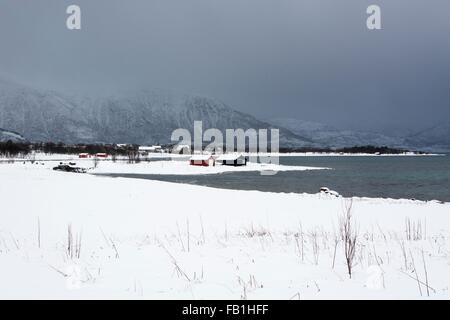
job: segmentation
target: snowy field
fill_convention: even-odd
[[[347,299],[450,299],[450,204],[404,200],[353,198],[351,227],[356,240],[351,279],[348,272],[345,256],[345,242],[341,231],[343,218],[352,200],[323,194],[284,194],[214,189],[205,187],[156,181],[106,177],[53,171],[48,164],[17,163],[0,165],[0,298],[77,299],[119,298],[142,299]]]

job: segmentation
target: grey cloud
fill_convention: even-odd
[[[289,117],[323,122],[344,128],[385,130],[419,128],[450,119],[450,2],[443,0],[420,1],[356,0],[337,1],[329,0],[113,0],[44,0],[36,1],[0,0],[0,72],[2,77],[37,86],[75,94],[106,94],[143,88],[166,88],[218,98],[238,109],[264,118]],[[383,30],[371,32],[365,28],[366,7],[375,3],[382,7]],[[82,7],[82,31],[70,31],[65,28],[65,9],[71,3]]]

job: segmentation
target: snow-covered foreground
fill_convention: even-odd
[[[343,242],[339,235],[339,220],[351,200],[324,195],[284,194],[227,190],[155,181],[105,177],[52,171],[46,166],[16,163],[0,165],[0,298],[93,298],[214,299],[265,298],[282,299],[375,298],[450,298],[450,258],[449,254],[450,204],[416,202],[407,200],[353,199],[352,213],[358,228],[353,274],[350,280],[345,262]]]

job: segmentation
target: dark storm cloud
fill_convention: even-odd
[[[188,93],[200,94],[218,98],[238,109],[262,117],[292,117],[323,122],[343,127],[381,129],[424,127],[450,118],[450,2],[443,0],[420,1],[416,0],[340,0],[85,0],[41,0],[37,1],[0,0],[0,76],[32,85],[74,93],[105,94],[142,88],[169,88]],[[69,4],[79,4],[82,10],[82,31],[70,31],[65,28],[66,9]],[[383,31],[366,30],[366,7],[371,4],[381,5]]]

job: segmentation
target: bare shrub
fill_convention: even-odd
[[[257,228],[254,227],[253,222],[249,228],[245,228],[244,230],[240,232],[240,235],[242,235],[249,238],[259,237],[263,237],[267,236],[272,237],[270,231],[267,229],[261,226]]]
[[[300,232],[295,233],[294,236],[295,241],[298,252],[301,257],[303,263],[304,260],[304,235],[302,230],[300,230]]]
[[[118,259],[120,257],[119,254],[115,241],[112,238],[112,237],[106,235],[102,229],[100,227],[100,230],[102,234],[107,245],[114,250],[115,254],[115,258]]]
[[[404,242],[399,240],[399,243],[401,250],[404,263],[404,266],[405,270],[408,270],[408,259],[406,251],[406,247],[404,243]]]
[[[416,221],[412,221],[408,216],[405,220],[405,231],[406,239],[409,241],[415,241],[424,240],[424,231],[422,226],[422,222],[420,220]],[[426,221],[425,223],[425,228],[426,226]]]
[[[170,258],[171,262],[174,266],[175,270],[176,271],[178,276],[184,277],[188,282],[191,282],[191,280],[189,276],[187,274],[181,267],[175,258],[164,245],[161,241],[157,240],[159,243],[159,244],[167,254]]]
[[[238,285],[239,284],[242,288],[243,292],[242,290],[241,299],[243,300],[247,300],[248,298],[247,294],[250,292],[257,290],[255,289],[263,288],[263,285],[258,283],[258,282],[255,277],[255,276],[250,274],[249,276],[249,280],[247,281],[242,278],[243,277],[237,276]]]
[[[311,241],[312,247],[313,256],[313,260],[315,265],[318,265],[319,260],[319,256],[320,250],[318,239],[318,232],[315,230],[309,233],[309,237]]]
[[[189,223],[189,219],[186,219],[186,223],[187,239],[187,250],[189,253],[190,249],[190,234]]]
[[[176,223],[178,234],[178,238],[181,245],[183,251],[186,251],[185,248],[182,237],[180,228],[178,222]]]
[[[339,218],[339,226],[341,237],[344,247],[344,253],[348,272],[350,279],[352,276],[352,272],[354,264],[354,260],[356,253],[356,249],[358,238],[358,232],[354,220],[352,216],[352,207],[353,203],[351,199],[351,201],[345,204],[344,214]]]
[[[98,166],[99,160],[97,156],[96,155],[93,159],[93,164],[94,168],[97,168]]]
[[[202,217],[200,214],[200,218],[201,234],[201,244],[203,244],[203,246],[206,242],[205,235],[205,231]]]
[[[421,251],[422,255],[422,259],[423,263],[425,278],[425,285],[428,297],[430,296],[428,278],[428,273],[425,258],[424,254],[424,250],[422,249]]]
[[[37,238],[38,248],[41,248],[41,228],[40,219],[38,216],[37,221]]]
[[[128,159],[128,163],[136,163],[140,162],[139,157],[139,155],[137,151],[133,150],[129,150],[127,154]]]
[[[67,230],[67,240],[66,253],[68,257],[72,259],[76,258],[78,259],[80,258],[81,250],[82,237],[81,233],[73,233],[71,224],[69,224]]]
[[[332,269],[334,269],[336,257],[337,248],[339,244],[340,240],[338,235],[336,234],[335,233],[334,240],[334,248],[332,264]]]

